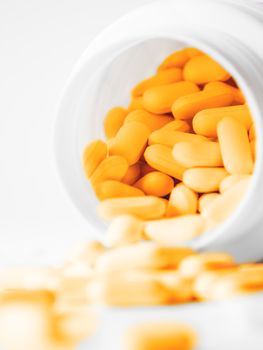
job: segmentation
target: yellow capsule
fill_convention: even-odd
[[[115,249],[109,250],[99,258],[96,268],[98,272],[106,273],[113,272],[133,270],[143,270],[141,269],[154,270],[176,268],[181,261],[187,256],[194,254],[193,250],[191,248],[183,247],[164,247],[151,242],[142,242],[120,247]]]
[[[160,283],[146,273],[139,271],[125,271],[125,273],[104,274],[96,278],[93,282],[89,283],[87,290],[87,293],[92,302],[115,306],[141,306],[166,304],[169,300],[169,291]]]
[[[173,120],[174,120],[174,118],[170,116],[166,115],[159,115],[148,112],[144,110],[134,110],[128,114],[125,120],[125,123],[134,122],[139,122],[144,124],[151,131],[153,131],[161,128],[165,125]]]
[[[197,85],[193,83],[187,81],[177,82],[178,83],[169,84],[151,88],[145,91],[143,95],[143,104],[144,108],[150,112],[158,114],[162,114],[171,112],[172,105],[176,99],[182,96],[193,93],[199,91],[199,89]]]
[[[252,124],[249,130],[249,140],[251,141],[256,139],[256,133],[255,126],[256,125]]]
[[[132,97],[131,101],[128,107],[128,111],[130,111],[130,112],[134,110],[143,109],[144,109],[142,101],[142,96],[140,97]]]
[[[125,124],[121,127],[109,146],[109,151],[111,155],[116,155],[123,156],[127,160],[129,165],[133,165],[139,160],[145,149],[150,131],[144,124],[137,122],[132,122]]]
[[[233,93],[223,91],[213,90],[209,91],[201,91],[186,95],[176,99],[172,106],[172,110],[173,116],[177,119],[189,119],[194,118],[195,114],[205,109],[228,106],[232,104],[234,99]]]
[[[211,90],[223,91],[231,93],[234,95],[234,103],[237,104],[243,104],[245,103],[245,99],[240,89],[230,85],[229,84],[218,81],[214,81],[207,83],[204,88],[204,91],[213,91]]]
[[[166,131],[170,130],[175,131],[188,132],[190,131],[190,127],[188,123],[182,120],[174,120],[164,125],[161,129],[162,131],[166,130]]]
[[[109,156],[109,157],[103,160],[95,170],[90,178],[90,180],[93,186],[94,186],[99,183],[108,180],[115,180],[120,181],[125,175],[128,169],[128,165],[127,161],[124,157],[118,156]]]
[[[195,56],[202,54],[203,53],[199,50],[194,48],[185,48],[174,52],[167,57],[161,64],[158,68],[158,71],[161,71],[165,69],[169,69],[174,67],[181,68],[182,68],[189,59]]]
[[[138,180],[138,181],[133,185],[142,191],[147,195],[151,195],[159,197],[163,197],[170,193],[172,190],[174,186],[174,182],[172,178],[166,174],[156,171],[154,171],[147,174]]]
[[[226,117],[220,121],[217,128],[218,138],[219,142],[224,165],[227,171],[231,174],[248,174],[252,173],[253,169],[253,162],[251,150],[246,128],[240,122],[233,118],[230,117]]]
[[[107,113],[107,114],[104,121],[104,131],[107,138],[113,138],[116,134],[122,125],[128,113],[129,112],[125,109],[121,107],[116,107],[112,109]]]
[[[171,149],[167,146],[161,145],[155,144],[157,145],[152,145],[146,148],[144,155],[146,161],[149,165],[155,169],[160,171],[177,179],[182,180],[183,174],[185,170],[185,168],[175,161],[172,155]]]
[[[110,198],[131,197],[133,197],[144,196],[144,192],[142,191],[138,188],[123,183],[119,181],[111,180],[106,180],[108,181],[104,181],[97,184],[94,189],[97,196],[100,200],[104,200]]]
[[[136,163],[132,165],[128,168],[128,169],[125,175],[122,180],[123,183],[130,185],[132,185],[140,178],[141,174],[141,168],[140,163]]]
[[[172,152],[174,158],[178,163],[187,168],[196,167],[218,167],[223,166],[223,164],[219,144],[218,142],[199,142],[195,143],[191,142],[179,142],[174,145]]]
[[[145,220],[150,219],[156,219],[162,217],[165,213],[166,209],[166,205],[164,201],[158,197],[150,196],[142,196],[140,197],[118,198],[107,199],[101,202],[98,207],[98,215],[102,218],[107,219],[111,219],[115,217],[123,214],[127,214],[134,215]]]
[[[171,217],[179,215],[195,214],[197,211],[197,201],[198,203],[197,195],[196,193],[186,186],[184,184],[180,183],[173,189],[170,195],[166,215],[167,217]]]
[[[241,175],[238,174],[234,175],[230,175],[225,177],[221,182],[219,187],[219,191],[222,193],[232,188],[232,186],[239,182],[240,181],[244,179],[249,178],[252,176],[250,175]]]
[[[204,209],[210,205],[210,203],[219,196],[219,193],[208,193],[200,196],[198,203],[198,210],[201,214],[202,213]]]
[[[93,173],[98,166],[107,156],[108,151],[106,143],[100,140],[95,140],[88,144],[85,148],[83,155],[83,165],[85,173],[88,179]]]
[[[206,252],[202,253],[187,257],[183,259],[178,268],[178,272],[185,278],[193,279],[197,277],[201,273],[205,271],[223,269],[235,266],[234,262],[233,257],[226,253]]]
[[[238,206],[245,195],[248,189],[250,182],[250,178],[244,179],[240,181],[227,191],[224,192],[219,196],[212,201],[212,203],[203,210],[202,214],[204,218],[216,224],[221,222],[228,218]]]
[[[144,226],[143,221],[134,216],[130,215],[122,215],[115,218],[111,223],[107,230],[107,241],[111,247],[115,247],[135,243],[142,239],[143,235],[143,228]]]
[[[177,245],[200,236],[205,230],[205,219],[198,214],[194,214],[192,215],[185,215],[173,218],[163,219],[151,221],[146,222],[145,227],[145,233],[147,237],[159,244],[164,245]]]
[[[192,168],[185,171],[183,176],[183,180],[184,184],[196,192],[205,193],[218,191],[221,182],[228,174],[224,168]]]
[[[183,350],[190,350],[196,347],[197,341],[197,336],[195,331],[190,326],[183,324],[178,323],[171,321],[163,321],[157,322],[147,321],[149,322],[136,324],[136,325],[129,329],[125,337],[124,345],[126,350],[174,350],[178,349]]]
[[[253,159],[254,163],[256,159],[256,140],[252,140],[251,142],[250,140],[250,145]]]
[[[244,125],[248,131],[252,123],[252,118],[249,110],[247,105],[238,105],[236,106],[232,106],[216,108],[206,109],[199,112],[194,116],[193,121],[193,128],[196,133],[202,135],[209,137],[217,137],[217,125],[223,118],[227,116],[232,117],[239,121]]]
[[[208,141],[208,139],[202,136],[186,132],[179,131],[173,130],[167,130],[163,128],[160,129],[155,131],[150,134],[149,139],[149,143],[150,145],[157,144],[161,144],[166,146],[173,147],[176,143],[181,142],[194,142],[194,143],[202,141]]]
[[[152,87],[164,85],[176,82],[183,80],[183,77],[182,70],[178,68],[170,68],[172,69],[167,69],[163,71],[158,72],[157,74],[149,78],[142,81],[138,84],[135,87],[132,91],[132,96],[134,97],[138,97],[143,95],[146,90]]]
[[[207,55],[199,55],[192,58],[185,64],[183,72],[185,80],[193,82],[197,84],[202,84],[207,83],[211,81],[225,81],[229,79],[230,75],[222,66]]]

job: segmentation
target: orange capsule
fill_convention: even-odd
[[[129,197],[133,197],[144,196],[144,192],[142,191],[138,188],[125,184],[119,181],[113,180],[109,180],[98,183],[95,187],[95,191],[97,196],[100,200],[102,200],[110,198]]]
[[[126,116],[125,123],[132,122],[140,122],[144,124],[146,126],[152,131],[159,129],[166,125],[168,123],[174,120],[174,118],[170,116],[166,115],[159,115],[148,112],[144,110],[135,110],[130,113]]]
[[[83,165],[86,176],[89,178],[93,173],[98,166],[106,157],[108,152],[106,143],[100,140],[95,140],[88,144],[85,149],[83,155]]]
[[[125,175],[122,180],[122,182],[129,185],[133,185],[140,177],[141,173],[141,168],[140,163],[136,163],[132,165],[131,165],[128,169]]]
[[[240,89],[230,85],[229,84],[218,81],[213,81],[208,83],[207,83],[204,88],[204,91],[211,91],[215,90],[225,92],[223,91],[228,92],[234,95],[234,103],[239,105],[245,103],[245,99]]]
[[[184,48],[184,49],[176,51],[169,55],[161,64],[158,68],[158,71],[175,67],[180,68],[182,68],[189,59],[195,56],[202,54],[203,53],[199,50],[195,48]]]
[[[129,112],[125,109],[121,107],[116,107],[112,109],[107,113],[107,114],[104,121],[104,131],[107,138],[111,138],[114,137],[122,125],[128,113]]]
[[[136,187],[141,190],[147,195],[153,195],[159,197],[163,197],[170,193],[174,186],[174,182],[172,178],[166,174],[163,173],[158,171],[154,171],[147,174],[138,180],[134,185]]]

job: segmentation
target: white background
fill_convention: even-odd
[[[0,0],[0,264],[11,264],[53,262],[59,262],[74,243],[92,234],[92,230],[66,199],[59,186],[53,164],[52,145],[52,134],[55,115],[55,107],[62,88],[74,64],[94,36],[106,26],[128,11],[140,5],[151,2],[150,0]]]

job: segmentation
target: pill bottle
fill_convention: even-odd
[[[161,0],[144,6],[126,15],[101,33],[88,47],[77,63],[67,82],[58,105],[54,136],[55,162],[61,182],[73,204],[87,218],[87,226],[103,240],[106,226],[97,216],[96,211],[97,200],[84,175],[81,162],[83,148],[91,139],[103,138],[103,120],[107,110],[115,106],[128,106],[131,88],[139,81],[153,74],[159,63],[172,52],[187,46],[196,47],[207,53],[226,68],[236,80],[245,95],[255,121],[257,133],[257,158],[252,183],[243,201],[230,218],[214,229],[187,243],[191,247],[201,250],[224,250],[230,252],[240,261],[263,258],[263,133],[263,4],[254,1],[240,0]]]

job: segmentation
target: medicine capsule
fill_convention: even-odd
[[[241,175],[235,174],[237,175],[230,175],[225,177],[221,182],[219,187],[219,191],[222,193],[232,188],[232,186],[239,182],[239,181],[244,179],[249,178],[252,176],[250,175]]]
[[[172,155],[171,149],[167,146],[161,145],[155,144],[157,145],[152,145],[146,148],[144,155],[146,162],[152,167],[157,170],[173,177],[177,179],[182,180],[183,174],[185,170],[186,169],[177,162],[175,160]]]
[[[130,185],[132,185],[140,178],[141,174],[141,167],[140,163],[136,163],[132,165],[128,168],[128,169],[125,175],[122,180],[123,183]]]
[[[166,131],[170,130],[175,131],[188,132],[190,131],[190,127],[188,123],[182,120],[173,120],[166,124],[161,128],[162,131],[166,130]]]
[[[213,200],[219,196],[219,193],[206,193],[202,195],[201,195],[198,202],[198,210],[201,214],[202,213],[204,209],[211,204]]]
[[[201,91],[186,95],[176,99],[172,106],[172,111],[173,115],[176,119],[180,119],[184,120],[193,118],[195,115],[197,113],[204,109],[229,106],[233,103],[234,97],[233,93],[223,91],[213,90],[209,91]]]
[[[164,128],[155,131],[150,134],[149,139],[149,145],[157,144],[161,144],[166,146],[173,147],[176,143],[181,142],[192,142],[194,143],[204,141],[208,141],[208,139],[202,136],[186,132],[179,131],[173,130],[168,130]]]
[[[120,245],[125,245],[137,242],[142,239],[143,235],[143,221],[134,216],[130,215],[122,215],[115,218],[111,223],[107,230],[107,241],[111,247],[122,246]]]
[[[128,111],[130,112],[134,110],[143,109],[144,109],[142,101],[142,96],[138,97],[132,97],[131,101],[128,107]]]
[[[118,156],[109,156],[109,157],[103,160],[98,166],[90,178],[90,180],[93,186],[94,186],[99,183],[108,180],[116,180],[118,181],[122,179],[125,175],[128,169],[128,165],[127,161],[124,157]]]
[[[100,140],[95,140],[88,144],[85,149],[83,155],[83,164],[85,175],[86,175],[88,179],[93,173],[98,166],[107,156],[108,151],[106,143]]]
[[[145,233],[147,237],[159,244],[164,245],[175,245],[195,238],[203,233],[205,229],[205,220],[198,213],[193,215],[184,215],[179,217],[166,219],[162,219],[153,221],[146,222],[145,227]]]
[[[238,206],[245,195],[248,189],[250,183],[250,179],[243,179],[237,183],[230,189],[224,192],[217,198],[215,198],[209,206],[203,210],[202,215],[205,219],[212,221],[216,223],[220,223],[229,217]]]
[[[219,144],[218,142],[199,142],[195,143],[191,142],[179,142],[174,145],[172,152],[174,158],[178,163],[187,168],[196,167],[218,167],[223,166],[223,164]]]
[[[156,219],[162,217],[165,213],[166,209],[166,205],[164,201],[158,197],[150,196],[143,196],[139,197],[117,198],[107,199],[101,202],[98,206],[98,215],[102,218],[107,219],[111,219],[115,217],[123,214],[127,214],[134,215],[142,219],[148,220],[149,219]]]
[[[113,138],[116,134],[122,125],[128,113],[129,112],[125,109],[121,107],[116,107],[112,109],[107,113],[107,114],[104,121],[104,131],[107,138]]]
[[[197,55],[189,60],[185,65],[183,70],[184,80],[189,81],[199,84],[203,84],[207,83],[211,81],[225,81],[229,79],[230,75],[222,66],[207,55]]]
[[[119,247],[113,250],[108,251],[100,257],[97,263],[97,271],[105,273],[108,272],[125,271],[130,270],[155,269],[176,268],[181,261],[187,256],[194,254],[193,250],[191,248],[183,247],[163,247],[151,242],[145,242],[143,243],[136,243],[131,245]]]
[[[159,197],[163,197],[170,193],[172,190],[174,186],[174,182],[172,178],[166,174],[156,171],[154,171],[147,174],[138,180],[138,181],[133,185],[142,191],[147,195],[151,195]]]
[[[155,114],[142,110],[135,110],[130,113],[126,116],[125,123],[134,122],[139,122],[144,124],[151,131],[153,131],[162,127],[173,120],[174,120],[174,118],[170,116],[166,115],[159,115]]]
[[[95,192],[97,196],[100,200],[104,200],[109,198],[128,197],[133,197],[144,196],[144,192],[142,191],[138,188],[123,183],[119,181],[112,180],[109,180],[98,183],[94,188]]]
[[[247,105],[238,105],[234,106],[223,107],[217,108],[205,109],[199,112],[194,116],[193,121],[193,129],[197,134],[202,135],[209,137],[217,137],[217,125],[223,118],[227,116],[232,117],[239,121],[244,125],[248,131],[252,123],[252,118],[249,110]]]
[[[224,168],[192,168],[185,171],[183,177],[183,183],[194,191],[202,193],[205,193],[218,191],[221,182],[228,174]]]
[[[158,68],[158,72],[167,69],[174,68],[172,67],[182,68],[189,59],[197,55],[199,55],[203,53],[199,50],[195,48],[184,48],[184,49],[174,52],[167,57],[161,64]]]
[[[176,99],[182,96],[193,93],[199,91],[199,89],[197,85],[193,83],[187,81],[177,82],[178,83],[169,84],[151,88],[145,91],[143,95],[143,104],[144,108],[150,112],[158,114],[162,114],[171,112],[172,105]]]
[[[113,138],[109,147],[109,153],[112,155],[116,155],[123,156],[127,160],[129,165],[133,165],[139,160],[145,149],[150,131],[144,124],[137,122],[130,122],[123,125],[119,130],[114,138]]]
[[[178,272],[185,278],[193,279],[197,277],[201,273],[208,270],[214,270],[223,269],[235,266],[234,262],[233,257],[228,254],[224,253],[208,252],[204,252],[206,253],[202,253],[187,257],[181,261],[178,268]]]
[[[171,217],[179,215],[195,214],[197,211],[197,205],[198,201],[197,194],[189,188],[182,183],[181,183],[174,187],[174,188],[171,192],[169,199],[169,201],[166,214],[167,217]]]
[[[182,324],[170,321],[162,321],[160,322],[153,322],[141,323],[137,324],[128,330],[125,339],[124,346],[125,350],[174,350],[178,349],[183,350],[190,350],[195,348],[197,341],[197,336],[194,330],[189,326]]]
[[[155,75],[149,78],[142,81],[138,84],[136,85],[132,91],[132,96],[137,97],[142,96],[146,90],[152,87],[164,85],[176,82],[183,80],[183,77],[182,70],[178,68],[170,68],[172,69],[167,69],[159,72]]]
[[[228,92],[234,95],[234,100],[233,102],[238,105],[243,104],[245,103],[245,99],[241,91],[237,88],[226,83],[225,83],[218,81],[214,81],[207,83],[204,88],[204,91],[211,91],[213,90],[222,91]]]
[[[227,171],[231,174],[248,174],[252,173],[253,169],[253,162],[251,150],[246,128],[240,122],[233,118],[229,117],[226,117],[220,121],[217,128],[218,138],[222,156],[224,165]]]

